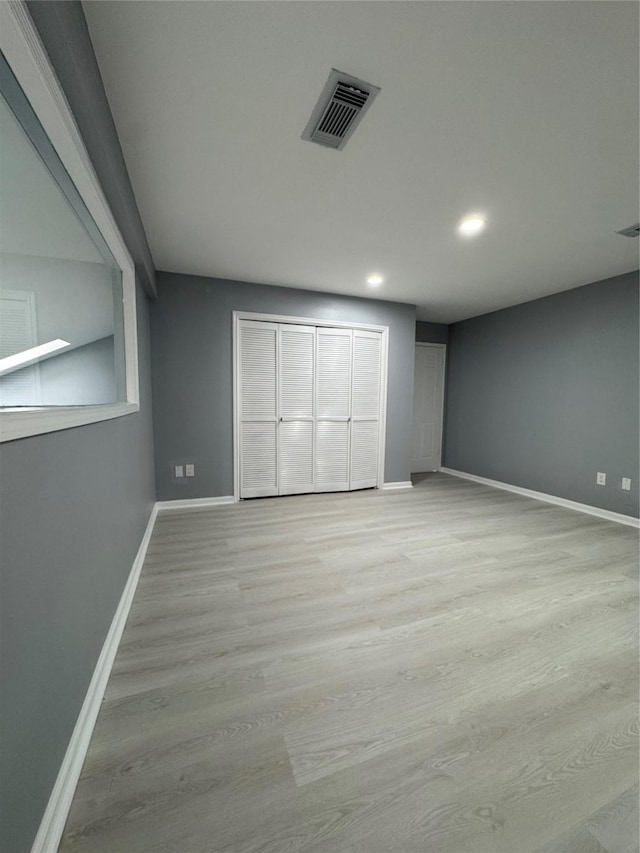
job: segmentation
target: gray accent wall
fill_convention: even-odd
[[[148,304],[141,282],[137,293],[141,412],[114,420],[0,444],[0,681],[1,685],[0,844],[1,853],[28,853],[41,820],[105,638],[139,546],[155,498],[150,388]],[[131,224],[137,213],[126,208],[132,189],[122,184],[127,174],[112,170],[104,161],[118,162],[122,155],[113,136],[100,137],[100,130],[112,122],[104,113],[106,98],[98,87],[99,77],[79,3],[29,3],[46,48],[53,45],[52,58],[71,106],[80,103],[83,130],[94,119],[96,128],[84,139],[106,193],[119,196],[123,203],[111,206],[133,256],[141,249]]]
[[[446,408],[445,466],[459,470],[631,516],[638,516],[639,444],[639,300],[638,273],[630,273],[451,325],[450,330]],[[607,473],[607,486],[596,486],[596,472]],[[632,491],[621,491],[621,477],[631,477]]]
[[[157,496],[159,500],[198,498],[233,494],[232,310],[236,310],[389,326],[389,363],[385,474],[385,482],[409,481],[410,477],[410,451],[414,358],[415,307],[410,305],[249,283],[157,272],[158,298],[151,312],[154,415]],[[196,478],[175,480],[172,475],[172,466],[192,461],[196,467]]]
[[[416,321],[415,342],[428,343],[447,344],[449,340],[449,326],[445,324],[441,324],[422,321]]]

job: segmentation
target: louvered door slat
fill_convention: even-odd
[[[280,422],[279,427],[279,495],[308,493],[314,491],[313,460],[313,421],[302,421]]]
[[[317,328],[317,390],[316,395],[317,415],[319,419],[331,418],[346,419],[350,416],[351,330],[341,329]]]
[[[249,422],[242,423],[241,445],[242,485],[241,496],[245,498],[277,495],[277,472],[276,465],[277,423]]]
[[[278,325],[251,321],[241,321],[239,330],[240,338],[240,356],[239,373],[240,395],[240,491],[242,498],[278,495],[277,470],[277,347]]]
[[[317,328],[316,410],[316,444],[315,491],[337,491],[349,489],[349,455],[351,400],[351,355],[352,329]]]
[[[22,352],[37,345],[37,338],[34,295],[27,291],[3,291],[0,300],[0,358],[2,358]],[[0,377],[0,405],[8,407],[17,406],[34,406],[40,403],[39,365],[35,364]]]
[[[351,439],[351,489],[374,487],[377,483],[378,457],[378,421],[353,421],[351,425],[352,434]]]
[[[280,324],[278,332],[280,421],[278,429],[279,433],[278,475],[279,495],[314,492],[314,475],[313,464],[314,456],[313,426],[314,404],[315,345],[316,329],[312,326]]]
[[[381,355],[381,339],[379,333],[365,333],[355,329],[353,339],[352,411],[352,418],[378,419],[380,407],[380,377]]]
[[[242,420],[252,419],[275,418],[277,413],[276,382],[277,365],[276,358],[277,334],[277,325],[264,323],[246,321],[241,324],[240,372]]]
[[[378,478],[379,430],[381,388],[382,339],[380,333],[357,330],[353,331],[352,395],[352,412],[350,458],[350,489],[376,487]]]
[[[315,488],[316,492],[331,491],[349,490],[349,439],[350,425],[348,421],[319,421],[316,426],[316,453]]]

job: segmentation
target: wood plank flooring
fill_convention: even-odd
[[[439,474],[418,477],[414,490],[263,499],[204,511],[159,517],[60,848],[65,853],[535,853],[638,853],[638,530]]]

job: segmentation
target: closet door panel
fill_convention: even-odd
[[[278,493],[282,495],[314,492],[314,432],[313,428],[315,369],[315,327],[300,325],[279,324],[279,432]]]
[[[279,379],[280,397],[280,416],[284,418],[294,418],[313,419],[315,344],[315,328],[310,326],[280,325],[279,327],[279,357],[280,375]]]
[[[278,494],[277,472],[276,462],[277,458],[277,422],[272,423],[250,422],[243,423],[241,427],[241,497],[245,498],[269,496]]]
[[[340,491],[349,489],[349,457],[351,401],[351,363],[352,329],[317,328],[316,402],[316,438],[315,491]]]
[[[277,324],[241,320],[239,331],[240,337],[239,353],[240,417],[240,496],[244,498],[274,495],[278,495],[277,472],[277,365],[278,329]]]
[[[347,419],[340,421],[318,421],[316,425],[316,447],[315,488],[316,492],[329,491],[340,491],[349,489],[349,451],[350,425]]]
[[[351,345],[352,331],[348,329],[317,328],[317,368],[316,413],[319,420],[330,418],[348,419],[350,415],[351,355]]]
[[[354,330],[353,336],[352,387],[352,410],[350,460],[350,489],[376,487],[378,478],[379,432],[381,390],[382,339],[380,333]]]
[[[241,340],[240,352],[241,412],[241,419],[275,419],[277,412],[277,399],[276,395],[277,379],[277,325],[251,321],[243,321],[240,328]]]
[[[378,420],[380,413],[381,375],[381,334],[354,330],[353,335],[352,406],[352,418],[357,419]]]
[[[351,454],[350,489],[357,489],[373,487],[377,485],[378,462],[378,432],[379,426],[377,421],[353,421],[351,425]]]
[[[279,470],[278,474],[280,495],[308,493],[314,491],[313,421],[284,421],[279,424]]]

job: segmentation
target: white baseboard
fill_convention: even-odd
[[[475,475],[442,466],[439,470],[444,473],[485,485],[514,493],[520,495],[598,517],[607,520],[612,521],[640,529],[640,519],[555,496]]]
[[[92,678],[37,834],[30,853],[56,853],[64,828],[113,664],[136,589],[158,512],[156,503],[150,515],[144,534],[93,674]]]
[[[162,501],[156,503],[157,511],[163,513],[168,511],[177,512],[190,512],[222,505],[234,504],[236,501],[233,495],[193,499]]]
[[[396,482],[385,482],[382,487],[383,490],[387,490],[408,489],[413,487],[411,481],[400,481]]]

